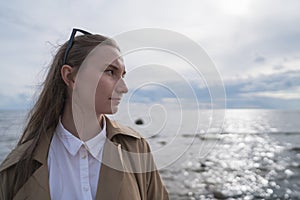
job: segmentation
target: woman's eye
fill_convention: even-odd
[[[113,70],[106,70],[105,72],[109,74],[109,75],[113,75]]]

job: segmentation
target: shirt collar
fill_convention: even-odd
[[[106,138],[106,121],[104,117],[103,120],[103,128],[100,133],[99,132],[96,136],[85,142],[76,137],[71,133],[67,130],[66,130],[61,122],[61,119],[59,119],[59,122],[56,129],[56,133],[63,144],[69,153],[74,156],[78,153],[79,149],[83,146],[88,150],[93,157],[99,161],[101,161],[101,151],[105,142]]]
[[[103,128],[100,133],[99,132],[96,136],[85,142],[85,146],[89,152],[90,152],[93,157],[99,161],[101,161],[101,151],[104,145],[106,138],[106,122],[104,116],[103,119]]]

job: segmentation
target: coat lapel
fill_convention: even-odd
[[[28,192],[29,197],[32,197],[28,199],[41,199],[50,200],[51,198],[50,196],[48,167],[47,161],[48,153],[53,133],[51,135],[47,135],[46,133],[41,135],[40,141],[36,149],[34,154],[33,159],[40,163],[41,165],[33,174],[23,186],[18,193],[23,190],[24,190],[25,193]]]
[[[41,167],[37,169],[34,173],[27,181],[18,191],[13,200],[33,199],[37,199],[50,200],[50,194],[48,184],[48,171],[47,166],[41,166]]]
[[[29,178],[25,183],[18,191],[14,197],[13,200],[26,199],[41,199],[50,200],[50,194],[49,189],[47,157],[52,135],[42,134],[40,140],[40,142],[36,148],[35,152],[32,159],[40,165]],[[32,146],[32,140],[30,140],[18,146],[10,153],[2,164],[1,163],[0,171],[5,170],[11,166],[15,164],[20,160],[23,153],[31,144]]]
[[[36,186],[39,187],[43,190],[45,195],[43,199],[50,199],[49,177],[48,168],[48,154],[51,142],[52,136],[53,138],[53,133],[49,134],[51,135],[45,134],[43,134],[40,139],[40,141],[35,152],[34,157],[35,160],[42,164],[34,173],[32,177],[32,179],[33,177],[38,185]]]
[[[119,125],[119,124],[112,121],[106,117],[107,127],[107,138],[104,146],[103,153],[102,161],[99,178],[97,192],[96,196],[96,200],[114,200],[119,199],[119,195],[121,190],[124,179],[124,173],[125,169],[122,154],[121,145],[113,141],[113,137],[118,134],[124,134],[133,137],[137,138],[141,138],[139,134],[131,129],[127,127]]]
[[[121,148],[120,145],[116,146],[117,145],[109,141],[106,141],[104,148],[103,156],[98,183],[97,189],[96,200],[104,200],[108,199],[113,200],[119,199],[118,198],[123,182],[124,173],[122,159],[119,149]]]

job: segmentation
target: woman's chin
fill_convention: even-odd
[[[116,108],[112,108],[112,109],[111,112],[112,110],[111,114],[113,114],[117,113],[118,109],[118,107],[114,107]]]
[[[109,114],[107,115],[112,114],[114,114],[118,112],[118,107],[116,106],[112,106],[109,110],[98,112],[97,110],[97,113],[96,111],[97,115],[105,114]]]

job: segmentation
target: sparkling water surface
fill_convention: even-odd
[[[129,117],[120,115],[115,118],[125,124],[132,126],[143,134],[149,142],[159,169],[172,199],[293,199],[300,199],[300,111],[270,110],[226,110],[225,120],[221,127],[219,122],[217,127],[210,127],[211,113],[205,112],[200,116],[199,125],[195,127],[195,111],[190,111],[185,119],[177,120],[176,116],[182,115],[176,112],[166,115],[155,115],[155,113],[150,117],[142,112],[133,114]],[[25,111],[0,111],[0,160],[1,162],[15,145],[23,127],[26,115]],[[142,119],[146,124],[138,126],[134,125],[133,120],[138,118]]]

